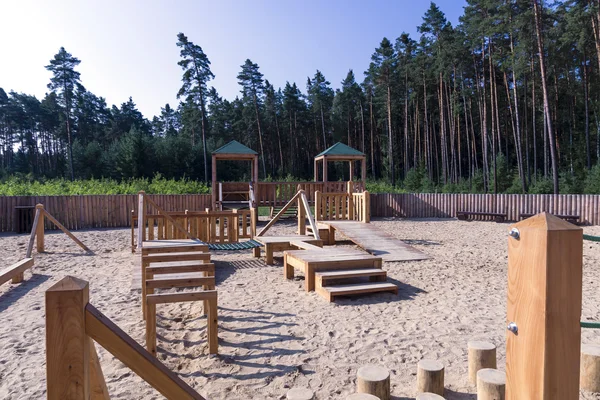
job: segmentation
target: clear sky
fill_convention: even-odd
[[[175,45],[177,32],[184,32],[191,41],[201,46],[211,62],[211,68],[216,77],[210,84],[224,97],[231,100],[238,95],[240,89],[236,77],[245,59],[249,58],[259,65],[264,77],[277,87],[283,87],[286,81],[295,82],[305,93],[307,76],[312,76],[318,68],[336,89],[349,70],[353,68],[358,82],[362,82],[371,55],[384,36],[394,41],[404,30],[417,39],[417,29],[430,1],[410,0],[366,1],[344,0],[213,0],[209,1],[109,0],[94,1],[90,0],[0,0],[0,88],[44,97],[51,74],[43,68],[62,46],[82,61],[78,68],[83,85],[94,94],[106,98],[109,105],[125,102],[131,96],[144,116],[150,119],[167,103],[177,107],[176,93],[180,87],[179,49]],[[440,0],[436,3],[454,26],[463,11],[465,0]]]

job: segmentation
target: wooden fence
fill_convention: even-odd
[[[520,214],[525,213],[534,214],[545,211],[553,214],[568,215],[578,215],[580,223],[595,225],[600,225],[600,195],[536,195],[504,194],[495,195],[491,194],[371,194],[371,216],[376,217],[440,218],[455,218],[457,211],[472,211],[506,213],[508,220],[513,221],[519,220]]]
[[[527,195],[453,194],[370,194],[371,217],[445,218],[454,218],[458,210],[507,213],[508,220],[518,220],[520,213],[537,213],[543,211],[565,215],[579,215],[582,223],[596,225],[600,225],[600,195]],[[100,228],[129,227],[132,209],[137,213],[138,202],[137,195],[83,195],[79,196],[0,196],[0,232],[16,232],[16,206],[34,206],[38,203],[44,204],[46,210],[69,230]],[[150,195],[160,207],[169,212],[180,211],[203,211],[211,206],[211,195],[192,195]],[[54,229],[53,225],[47,220],[46,229]],[[314,192],[307,192],[307,197],[314,197]],[[147,213],[155,213],[150,206]]]
[[[133,195],[90,195],[68,196],[0,196],[0,232],[16,232],[17,218],[15,207],[20,206],[34,206],[39,203],[43,204],[46,210],[69,230],[96,228],[105,228],[126,227],[130,226],[131,209],[137,214],[138,200],[138,194]],[[202,194],[192,195],[150,195],[153,200],[166,211],[203,211],[211,206],[211,195]],[[46,221],[46,229],[55,229],[51,222]],[[150,205],[148,213],[155,213]]]

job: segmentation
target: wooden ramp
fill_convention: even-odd
[[[366,251],[375,256],[381,257],[383,261],[387,262],[400,261],[412,261],[428,259],[430,257],[386,233],[369,223],[365,223],[354,221],[319,221],[320,223],[328,225],[338,231],[344,236]]]

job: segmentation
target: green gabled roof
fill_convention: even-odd
[[[212,152],[212,154],[240,154],[257,155],[258,153],[244,145],[235,140],[233,140]]]
[[[338,142],[324,151],[315,156],[318,157],[325,155],[346,156],[363,156],[365,154],[340,142]]]

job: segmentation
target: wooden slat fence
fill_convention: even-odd
[[[565,215],[579,215],[582,224],[600,225],[600,195],[516,195],[502,194],[498,195],[486,194],[370,194],[371,217],[447,218],[456,217],[456,211],[502,212],[507,214],[509,220],[517,220],[521,213],[537,213],[543,211]],[[38,203],[44,204],[46,210],[55,217],[69,230],[96,228],[129,227],[132,209],[137,213],[137,195],[82,195],[78,196],[0,196],[0,232],[16,232],[15,206],[34,206]],[[211,206],[211,196],[205,194],[191,195],[150,195],[159,206],[170,212],[187,210],[192,211],[203,211]],[[307,196],[312,203],[314,194],[322,183],[304,184]],[[297,191],[297,183],[286,183],[285,194],[277,201],[283,201],[284,196],[291,198]],[[55,227],[47,221],[48,230]],[[156,213],[150,206],[148,213]],[[261,205],[270,205],[266,199]]]
[[[579,194],[559,195],[486,194],[424,194],[371,194],[371,216],[376,217],[440,218],[455,218],[457,211],[469,211],[507,213],[507,220],[517,221],[521,213],[527,213],[534,214],[545,211],[553,214],[568,215],[578,215],[580,224],[600,225],[600,195],[583,195]]]
[[[130,223],[131,209],[137,214],[138,195],[87,195],[65,196],[0,196],[0,232],[16,232],[16,219],[15,206],[34,206],[39,203],[43,204],[46,210],[68,229],[72,230],[96,228],[105,228],[128,227]],[[150,195],[158,205],[167,211],[180,211],[184,210],[201,211],[211,207],[211,196],[204,194],[191,194],[187,195]],[[55,229],[52,223],[46,220],[46,229]],[[148,213],[155,213],[152,207],[149,207]]]

